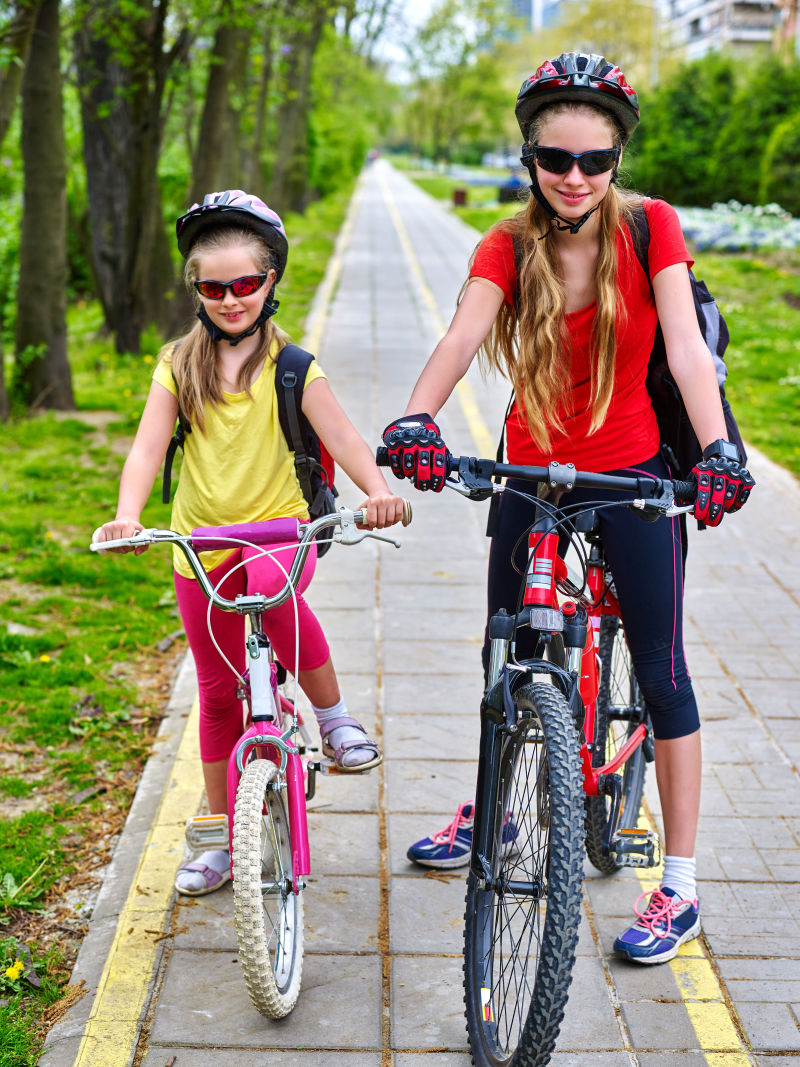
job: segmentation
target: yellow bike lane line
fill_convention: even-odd
[[[184,830],[187,814],[200,810],[204,789],[201,776],[198,732],[199,704],[195,696],[156,815],[146,839],[104,964],[73,1067],[127,1067],[135,1053],[159,962],[162,940],[171,936],[166,927],[173,908],[175,875],[184,855]],[[332,256],[310,312],[302,345],[312,352],[318,349],[330,305],[340,275],[343,256],[359,204],[363,184],[358,182]]]
[[[677,956],[668,964],[677,984],[698,1043],[709,1067],[750,1067],[751,1061],[743,1045],[735,1019],[735,1013],[718,979],[710,953],[701,934],[699,938],[681,948]],[[379,180],[385,203],[408,261],[408,266],[438,334],[442,336],[447,329],[432,291],[425,280],[423,272],[385,176],[382,172]],[[475,391],[463,378],[457,385],[456,393],[479,456],[495,456],[496,446],[481,414]],[[637,873],[642,892],[658,887],[661,868]],[[655,822],[650,814],[649,820],[655,830]]]

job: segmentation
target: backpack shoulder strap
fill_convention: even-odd
[[[171,472],[175,454],[178,448],[183,448],[186,435],[191,432],[191,425],[184,415],[178,401],[178,421],[173,435],[169,443],[165,457],[162,484],[162,502],[167,505],[170,501],[171,479]],[[176,397],[178,394],[178,385],[173,370],[172,378],[175,385]],[[173,358],[179,342],[175,342],[169,358]]]
[[[295,466],[302,491],[308,502],[314,498],[310,478],[313,460],[308,451],[306,437],[303,432],[302,397],[307,371],[315,356],[292,343],[284,346],[278,355],[275,380],[280,425],[288,445],[295,455]]]
[[[652,292],[652,283],[649,270],[649,253],[650,233],[646,210],[643,203],[635,208],[631,220],[630,231],[633,247],[637,257],[647,278]]]

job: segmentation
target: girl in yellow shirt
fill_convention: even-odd
[[[173,432],[179,410],[193,431],[186,436],[181,476],[173,507],[172,528],[184,534],[196,527],[309,516],[290,452],[279,423],[275,384],[276,356],[289,339],[274,323],[274,288],[286,267],[288,244],[280,218],[259,199],[237,190],[209,194],[177,221],[178,247],[185,259],[185,279],[197,307],[198,322],[188,334],[162,352],[132,448],[123,469],[115,519],[101,527],[100,540],[128,537],[142,528],[141,516]],[[281,663],[295,674],[317,717],[325,753],[344,771],[361,771],[382,761],[380,751],[358,722],[347,714],[323,631],[301,594],[312,578],[317,554],[312,546],[298,590],[299,661],[294,663],[295,625],[292,601],[265,614],[264,628]],[[226,760],[241,731],[241,704],[236,695],[237,681],[209,637],[206,621],[207,602],[181,556],[175,555],[175,584],[179,608],[197,669],[200,707],[200,750],[210,813],[226,813]],[[403,500],[390,491],[369,449],[337,401],[320,367],[311,363],[302,396],[302,410],[333,458],[366,495],[363,505],[370,528],[389,526],[401,520]],[[283,587],[284,574],[269,557],[245,548],[209,554],[205,562],[215,585],[236,563],[245,562],[220,586],[223,597],[256,590],[267,595]],[[180,868],[175,888],[188,895],[201,895],[220,887],[229,877],[229,853],[217,848]],[[212,608],[213,635],[225,655],[236,665],[243,660],[244,618]]]

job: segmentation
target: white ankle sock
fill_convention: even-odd
[[[345,725],[336,728],[327,735],[327,741],[334,750],[346,742],[363,740],[364,736],[363,732],[353,727]],[[349,715],[343,697],[337,704],[329,708],[318,708],[312,704],[312,708],[321,731],[326,723],[337,718]],[[347,750],[343,757],[342,761],[345,766],[354,767],[366,762],[370,762],[374,757],[374,751],[369,748],[355,747]]]
[[[697,895],[696,880],[696,861],[695,857],[666,856],[664,858],[664,867],[661,884],[669,888],[681,898],[688,900],[695,900]]]
[[[228,850],[222,849],[208,850],[189,861],[203,864],[221,874],[230,866],[230,854]],[[205,888],[206,880],[200,871],[179,871],[176,880],[183,889],[196,892]]]

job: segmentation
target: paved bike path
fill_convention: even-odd
[[[335,547],[320,564],[309,595],[326,628],[351,712],[375,730],[387,756],[381,769],[365,777],[321,779],[311,809],[312,880],[306,895],[306,957],[300,1002],[287,1021],[265,1021],[250,1007],[237,961],[230,886],[204,899],[176,901],[169,887],[182,854],[182,823],[200,797],[189,666],[184,670],[99,900],[73,977],[90,990],[51,1033],[42,1064],[198,1066],[222,1063],[359,1067],[467,1067],[461,983],[463,873],[424,875],[404,858],[407,843],[445,825],[474,786],[481,673],[478,666],[484,613],[485,508],[448,493],[414,496],[415,522],[400,534],[402,551],[386,546]],[[558,1067],[700,1067],[790,1067],[800,1053],[800,728],[800,669],[789,648],[800,627],[800,490],[793,479],[757,453],[751,465],[759,486],[751,504],[717,530],[693,536],[688,564],[687,655],[702,709],[705,764],[698,865],[704,934],[669,965],[645,969],[610,958],[610,943],[627,921],[635,895],[655,882],[629,870],[607,880],[587,865],[579,955],[567,1013],[553,1063]],[[371,441],[403,407],[425,359],[450,316],[476,234],[382,161],[363,174],[307,338],[352,418]],[[500,383],[483,385],[474,367],[439,419],[445,438],[455,451],[487,453],[500,427],[507,389]],[[657,822],[657,798],[651,773],[646,796]],[[342,479],[343,500],[356,505],[360,498]]]

